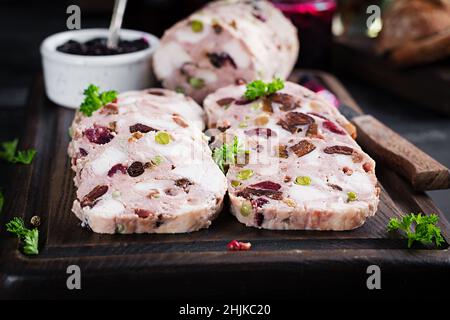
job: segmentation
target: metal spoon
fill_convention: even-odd
[[[107,42],[107,47],[110,48],[116,48],[118,44],[119,38],[119,34],[121,27],[123,19],[123,17],[127,2],[127,0],[115,0],[114,8],[110,26],[109,29],[109,34]]]

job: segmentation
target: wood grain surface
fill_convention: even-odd
[[[450,264],[448,249],[450,226],[439,210],[424,193],[415,191],[398,175],[382,166],[377,167],[377,173],[382,187],[381,200],[377,214],[359,229],[344,232],[284,231],[261,230],[244,227],[225,209],[209,229],[188,234],[170,235],[100,235],[81,228],[80,222],[70,211],[74,196],[73,177],[66,151],[69,140],[67,131],[75,112],[54,105],[45,96],[42,78],[38,78],[32,90],[27,111],[28,118],[20,147],[35,147],[38,153],[32,165],[14,167],[12,185],[5,194],[8,200],[0,221],[1,226],[13,216],[22,216],[26,222],[34,215],[40,215],[43,223],[40,228],[40,256],[28,257],[21,254],[18,239],[0,230],[3,239],[0,243],[0,297],[14,298],[19,297],[77,297],[199,298],[214,298],[232,295],[236,297],[277,297],[333,294],[337,293],[360,296],[370,294],[365,286],[367,266],[373,264],[382,266],[386,281],[384,289],[394,295],[409,288],[426,287],[430,280],[440,281],[447,276]],[[441,218],[439,224],[447,243],[439,249],[419,245],[407,250],[407,242],[402,235],[386,232],[389,219],[409,212],[437,213]],[[304,71],[317,77],[346,104],[358,106],[334,77],[320,72]],[[69,291],[66,287],[66,268],[74,263],[82,269],[83,290]],[[228,252],[225,245],[232,239],[252,242],[252,250],[247,252]],[[426,277],[420,276],[423,270],[433,271]],[[415,279],[410,282],[403,279]]]
[[[414,104],[418,104],[427,109],[435,111],[450,116],[450,58],[445,60],[429,64],[406,68],[400,68],[396,67],[385,58],[375,53],[375,43],[373,39],[365,38],[357,38],[335,37],[333,47],[333,66],[339,73],[346,74],[350,74],[358,78],[410,101]],[[405,114],[409,110],[405,108]]]
[[[365,151],[374,156],[376,160],[385,162],[396,172],[406,177],[416,190],[427,190],[446,189],[450,187],[450,170],[403,138],[370,115],[365,115],[354,118],[353,122],[356,126],[358,130],[358,142],[367,149]]]

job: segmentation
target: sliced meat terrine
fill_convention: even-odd
[[[88,117],[78,112],[71,128],[73,139],[70,144],[68,152],[72,160],[72,167],[76,174],[74,180],[77,190],[73,211],[83,224],[100,233],[171,233],[188,232],[208,227],[221,208],[226,188],[226,180],[223,174],[212,160],[206,137],[201,130],[203,123],[203,111],[191,98],[163,89],[151,89],[146,91],[125,93],[119,96],[116,102],[108,104]]]
[[[250,81],[256,78],[269,80],[274,77],[287,78],[298,59],[299,44],[296,29],[286,17],[268,1],[245,1],[227,0],[212,2],[166,31],[160,42],[160,46],[155,53],[153,62],[155,74],[165,88],[181,90],[199,102],[208,94],[226,85]]]
[[[278,92],[252,101],[246,100],[243,96],[246,90],[246,85],[225,87],[208,96],[205,100],[204,105],[208,118],[208,126],[216,130],[210,132],[217,137],[215,143],[217,147],[224,143],[228,145],[233,143],[235,147],[247,151],[238,153],[238,160],[233,160],[227,173],[229,194],[232,206],[232,211],[239,221],[249,226],[271,229],[346,230],[353,229],[362,225],[368,217],[375,214],[379,199],[379,190],[375,173],[375,163],[357,144],[352,137],[356,134],[354,127],[340,114],[336,108],[310,90],[293,83],[285,83],[285,88]]]

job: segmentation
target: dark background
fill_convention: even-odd
[[[10,140],[21,135],[25,115],[25,107],[30,86],[37,74],[41,72],[39,45],[46,36],[66,29],[66,7],[71,4],[78,4],[81,8],[81,28],[98,27],[108,27],[113,1],[104,0],[95,1],[0,1],[0,141]],[[448,167],[450,166],[450,118],[436,114],[412,103],[404,101],[358,80],[341,74],[336,74],[367,114],[369,112]],[[129,0],[123,27],[147,31],[158,36],[173,23],[191,12],[205,1],[198,0]],[[428,193],[450,220],[450,191],[435,191]],[[0,187],[7,188],[8,182],[1,178],[8,169],[8,165],[0,163]],[[320,67],[333,73],[333,67],[325,63]]]

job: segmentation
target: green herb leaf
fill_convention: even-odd
[[[39,231],[35,228],[34,228],[27,233],[23,239],[24,244],[23,249],[24,254],[29,255],[36,255],[40,252],[38,251]]]
[[[278,78],[271,82],[267,83],[261,80],[256,80],[248,84],[247,84],[245,93],[244,94],[245,98],[249,100],[254,100],[259,98],[265,96],[272,94],[284,88],[284,81]]]
[[[203,25],[202,21],[198,20],[192,20],[190,23],[192,31],[196,33],[202,32],[203,30]]]
[[[426,215],[410,213],[410,214],[404,216],[400,219],[396,218],[392,218],[389,222],[388,227],[388,231],[401,230],[405,232],[408,238],[408,247],[411,247],[414,242],[417,241],[423,244],[430,244],[434,242],[437,247],[444,243],[444,238],[442,237],[440,228],[436,226],[438,220],[438,216],[434,214],[428,216]]]
[[[14,140],[2,143],[1,145],[3,150],[0,153],[0,158],[5,160],[11,163],[15,163],[30,164],[32,161],[36,153],[35,149],[24,150],[22,151],[17,151],[18,139],[14,139]]]
[[[85,99],[80,106],[80,111],[88,117],[92,116],[93,112],[99,109],[105,105],[113,101],[117,98],[118,92],[113,90],[99,93],[99,87],[92,84],[90,84],[87,89],[84,90]]]
[[[36,150],[34,149],[28,149],[30,150],[19,151],[13,161],[14,163],[18,163],[27,164],[27,165],[31,163],[36,153]]]
[[[6,224],[6,230],[14,234],[23,241],[23,250],[24,254],[29,255],[36,255],[39,253],[38,249],[39,233],[37,229],[30,229],[26,228],[22,219],[18,217],[14,217],[11,221]]]
[[[243,153],[248,152],[244,150],[240,144],[237,136],[234,136],[232,144],[224,144],[220,147],[213,149],[213,158],[216,163],[223,172],[225,172],[225,168],[224,165],[230,165],[235,164],[238,156]]]
[[[268,83],[267,88],[267,94],[269,95],[274,93],[278,91],[283,89],[284,87],[284,81],[278,78],[277,78],[272,81],[273,82]]]

